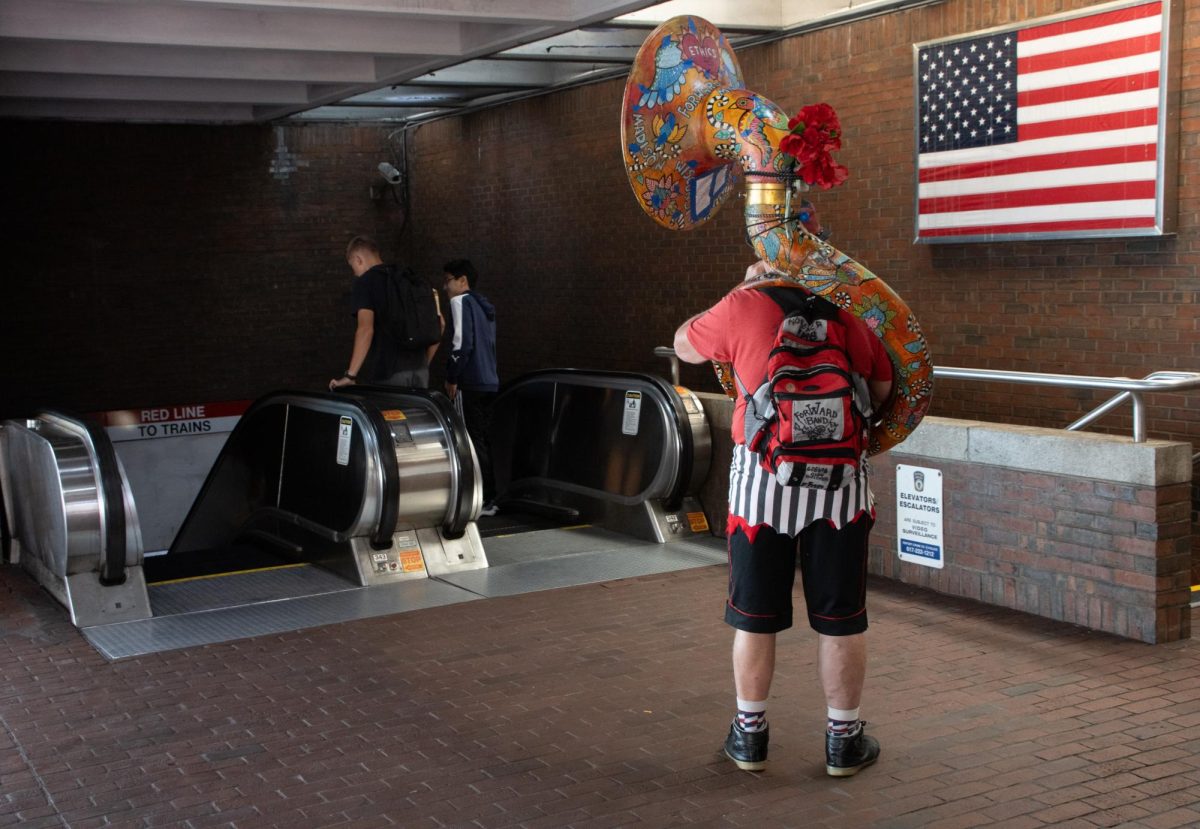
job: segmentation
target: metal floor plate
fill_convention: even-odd
[[[727,560],[723,539],[707,538],[676,541],[664,544],[637,540],[595,528],[582,528],[578,530],[546,530],[501,538],[489,539],[489,568],[443,576],[442,580],[489,598],[511,595],[720,564]]]
[[[486,547],[490,568],[364,589],[318,567],[301,566],[184,580],[149,586],[153,619],[84,628],[82,634],[109,660],[271,634],[494,597],[513,595],[725,563],[724,539],[701,537],[661,544],[639,540],[588,525],[570,529],[550,529],[487,539]]]
[[[535,561],[606,549],[623,549],[648,543],[588,524],[574,527],[537,530],[488,538],[485,545],[489,565],[493,567],[528,561]]]
[[[285,567],[147,585],[151,607],[156,617],[218,609],[358,589],[355,585],[327,570],[309,565],[293,565]]]
[[[106,658],[114,659],[303,629],[342,622],[387,615],[480,599],[477,595],[436,580],[422,579],[366,589],[338,579],[350,589],[251,604],[156,617],[150,619],[81,629],[84,635]],[[279,575],[275,572],[252,574],[234,574],[211,581],[237,580],[248,575]]]

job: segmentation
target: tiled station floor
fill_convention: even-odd
[[[1195,640],[1151,646],[882,582],[871,585],[871,668],[863,711],[884,748],[880,762],[854,778],[836,780],[823,775],[823,705],[814,671],[814,635],[805,628],[785,633],[768,715],[772,728],[770,767],[760,776],[740,771],[717,754],[732,710],[728,630],[720,620],[725,572],[720,566],[440,607],[274,636],[107,662],[73,629],[60,608],[14,566],[0,566],[0,826],[375,827],[929,827],[1200,827],[1200,651]]]

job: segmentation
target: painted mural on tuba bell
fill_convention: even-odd
[[[806,107],[790,119],[776,104],[745,87],[737,60],[724,35],[708,21],[688,15],[666,21],[650,35],[638,53],[625,88],[621,114],[622,142],[627,174],[638,203],[657,223],[675,230],[691,230],[711,218],[735,192],[744,192],[746,236],[757,257],[766,264],[763,275],[738,288],[799,285],[826,298],[860,318],[881,340],[895,368],[895,389],[872,433],[869,451],[874,455],[902,442],[918,424],[931,403],[933,368],[924,336],[909,307],[880,277],[804,228],[802,193],[813,186],[826,189],[844,182],[849,172],[831,156],[841,145],[841,127],[834,109],[820,102]],[[727,394],[736,395],[728,366],[716,365],[717,376]]]

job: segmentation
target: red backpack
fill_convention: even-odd
[[[747,447],[760,455],[763,466],[783,485],[822,489],[840,489],[856,476],[866,444],[871,414],[869,394],[865,380],[852,370],[848,341],[851,323],[837,306],[800,288],[762,289],[785,311],[768,359],[766,379],[750,394],[738,380],[746,400],[745,426]]]

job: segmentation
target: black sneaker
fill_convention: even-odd
[[[865,734],[864,728],[860,727],[854,736],[840,736],[826,735],[826,771],[829,776],[846,777],[854,775],[877,760],[881,750],[878,740]]]
[[[761,771],[765,769],[767,760],[769,736],[769,726],[760,731],[752,732],[745,731],[738,727],[736,723],[731,723],[730,730],[723,747],[724,754],[736,764],[740,769],[748,771]]]

